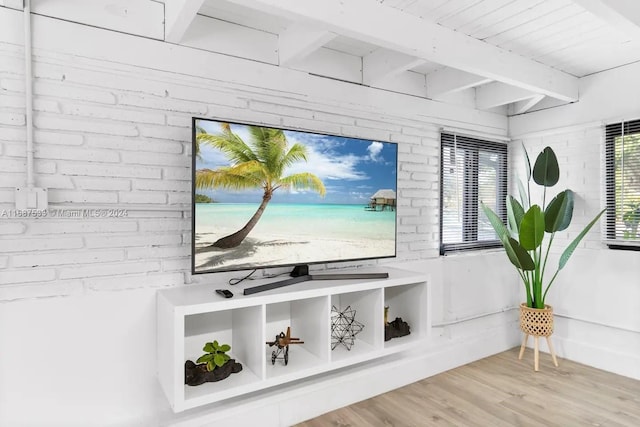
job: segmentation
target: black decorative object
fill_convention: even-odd
[[[331,327],[332,349],[333,350],[340,344],[344,345],[349,351],[355,342],[355,336],[365,328],[363,324],[355,320],[356,310],[348,306],[344,310],[340,311],[334,306],[332,306],[331,313],[332,326]]]
[[[214,382],[222,380],[230,376],[231,374],[240,372],[243,368],[241,364],[235,361],[235,359],[230,359],[221,367],[216,366],[212,371],[207,371],[207,363],[197,364],[190,360],[185,361],[185,384],[192,386],[200,385],[206,382]]]
[[[399,316],[395,320],[385,325],[385,341],[389,341],[390,339],[405,336],[410,334],[410,327],[407,322],[403,321]]]

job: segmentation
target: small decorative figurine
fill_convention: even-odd
[[[333,351],[339,344],[343,345],[350,351],[355,342],[355,336],[364,329],[364,325],[363,324],[355,320],[356,310],[348,306],[344,310],[340,311],[334,306],[332,306],[331,313],[331,317],[332,323],[331,327],[332,349]]]
[[[289,347],[290,344],[304,344],[304,341],[301,341],[300,338],[295,338],[291,337],[291,328],[288,326],[286,336],[284,332],[280,332],[280,334],[276,335],[274,341],[271,342],[267,341],[266,344],[270,346],[277,346],[276,350],[272,351],[271,360],[273,366],[277,360],[282,353],[283,357],[285,366],[288,365],[288,361]]]
[[[386,322],[388,307],[385,307],[385,341],[389,341],[390,339],[405,336],[410,334],[410,327],[407,322],[403,321],[402,318],[398,317],[392,322]]]

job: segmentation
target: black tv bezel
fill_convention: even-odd
[[[205,118],[192,116],[191,166],[191,275],[209,274],[240,271],[274,268],[293,267],[302,263],[290,263],[243,267],[215,269],[211,269],[204,271],[195,271],[195,239],[196,235],[195,224],[196,219],[195,214],[196,207],[195,198],[196,190],[195,185],[196,163],[195,143],[196,137],[196,121],[201,120],[203,121],[220,122],[243,126],[249,125],[256,126],[261,126],[286,131],[303,132],[311,134],[326,136],[348,138],[363,140],[369,140],[359,137],[355,137],[312,131],[302,128],[277,126],[268,123],[248,121],[236,121],[223,118]],[[395,187],[396,195],[396,220],[394,226],[394,254],[386,256],[363,257],[347,259],[333,259],[314,262],[307,262],[303,264],[310,265],[362,261],[393,258],[397,257],[398,235],[398,217],[397,213],[398,203],[398,172],[399,167],[398,156],[398,143],[390,141],[375,139],[378,141],[394,145],[395,147],[396,183]],[[372,138],[368,141],[375,141]]]

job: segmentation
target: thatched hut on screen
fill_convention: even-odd
[[[369,204],[365,209],[373,211],[395,210],[396,204],[396,194],[394,190],[388,189],[379,189],[371,198]]]

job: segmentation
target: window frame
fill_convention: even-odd
[[[508,157],[508,143],[504,143],[480,139],[443,131],[441,135],[440,152],[440,169],[439,173],[440,185],[439,228],[439,255],[445,255],[458,252],[496,248],[503,247],[499,239],[478,241],[478,219],[481,214],[479,207],[479,156],[481,151],[494,152],[502,156],[501,163],[502,167],[496,178],[496,198],[501,201],[496,212],[506,226],[507,213],[506,206],[506,197],[508,193],[509,164]],[[444,220],[444,152],[446,147],[453,147],[451,141],[461,140],[463,144],[464,155],[462,221],[462,242],[448,243],[443,242]]]
[[[605,149],[605,205],[607,209],[605,215],[604,240],[609,249],[622,250],[640,251],[640,240],[625,240],[616,235],[616,167],[615,163],[616,145],[615,147],[616,138],[628,134],[640,134],[640,119],[630,120],[606,124],[605,129],[605,137],[604,141]]]

